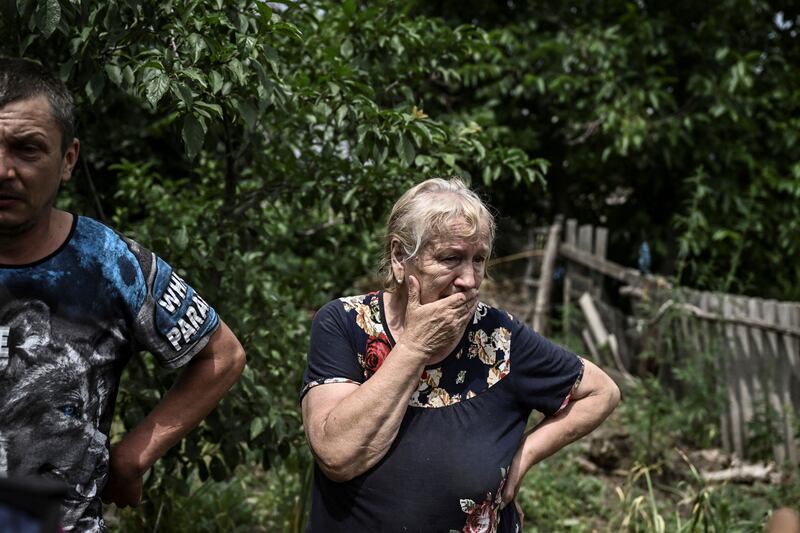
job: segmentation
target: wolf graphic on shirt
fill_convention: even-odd
[[[0,475],[39,475],[63,481],[68,487],[65,523],[75,523],[105,484],[108,456],[107,437],[97,426],[106,395],[110,392],[108,373],[113,373],[112,347],[121,341],[109,329],[99,338],[81,337],[81,328],[67,323],[54,327],[56,320],[45,303],[34,300],[11,302],[0,314],[0,440]]]

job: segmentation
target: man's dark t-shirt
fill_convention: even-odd
[[[108,437],[121,372],[132,355],[139,350],[149,350],[163,367],[176,368],[186,363],[205,346],[220,322],[215,311],[162,260],[146,249],[90,218],[75,216],[69,238],[55,253],[30,265],[0,266],[0,476],[44,476],[66,482],[69,494],[64,504],[63,526],[68,530],[91,531],[104,529],[100,494],[107,478],[109,449]]]

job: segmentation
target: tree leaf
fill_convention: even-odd
[[[156,107],[160,100],[168,90],[170,85],[169,77],[164,72],[158,72],[146,83],[146,97],[151,106]]]
[[[212,70],[209,75],[211,86],[212,93],[217,93],[222,89],[224,81],[223,77],[216,70]]]
[[[173,243],[178,251],[182,251],[186,249],[188,245],[189,240],[188,233],[186,226],[182,226],[175,233],[173,237]]]
[[[122,70],[119,66],[111,64],[106,64],[104,68],[107,75],[111,82],[117,85],[121,85],[122,81],[123,81]]]
[[[220,105],[216,104],[199,101],[195,101],[195,106],[206,110],[215,113],[219,118],[223,118],[223,111]]]
[[[25,17],[27,9],[31,7],[33,3],[33,0],[16,0],[17,13],[21,16]]]
[[[46,0],[43,2],[39,3],[36,19],[37,26],[40,30],[45,38],[49,37],[55,30],[61,18],[61,7],[58,0]]]
[[[413,163],[416,153],[413,145],[407,135],[400,134],[396,148],[399,155],[405,166],[409,166]]]
[[[191,48],[191,55],[193,64],[197,63],[200,59],[202,55],[203,51],[207,50],[207,45],[203,36],[196,33],[191,33],[187,39],[188,44]]]
[[[172,84],[173,90],[177,90],[177,95],[181,101],[185,104],[186,108],[189,109],[192,107],[194,101],[192,91],[188,86],[183,83],[176,82]]]
[[[29,46],[38,38],[38,34],[33,33],[28,35],[24,38],[20,44],[19,51],[20,56],[24,56]]]
[[[266,419],[263,417],[256,417],[251,420],[250,427],[250,439],[253,440],[261,434],[264,430],[266,426]]]
[[[122,76],[124,80],[128,85],[132,85],[135,80],[135,76],[133,70],[130,65],[126,65],[122,71]]]
[[[211,476],[214,481],[220,482],[226,479],[228,471],[220,457],[215,455],[211,460],[210,467],[210,472]]]
[[[209,476],[209,470],[204,458],[201,457],[197,459],[196,463],[195,463],[198,470],[198,475],[201,481],[206,481]]]
[[[207,87],[207,83],[200,71],[192,66],[181,71],[185,76],[197,82],[201,87],[205,88]]]
[[[347,115],[348,111],[348,107],[343,104],[336,111],[336,125],[341,128]]]
[[[244,101],[236,101],[235,106],[237,111],[240,116],[244,121],[247,129],[250,130],[255,126],[258,116],[257,110],[253,106],[248,103]]]
[[[246,76],[244,68],[242,63],[238,59],[234,58],[229,61],[227,65],[228,69],[233,73],[237,80],[239,84],[243,86],[246,85]]]
[[[97,71],[90,79],[85,86],[86,95],[91,103],[94,103],[101,94],[105,86],[105,82],[106,80],[101,71]]]
[[[260,19],[258,25],[261,32],[265,31],[270,25],[272,17],[273,11],[271,7],[267,3],[263,1],[257,1],[256,5],[260,15]]]
[[[491,167],[489,165],[485,165],[483,168],[482,173],[482,178],[483,182],[486,186],[490,186],[493,180]]]
[[[340,51],[341,55],[345,58],[350,58],[353,53],[353,45],[350,39],[345,39],[340,47]]]
[[[342,7],[345,13],[348,17],[352,17],[356,14],[357,6],[356,0],[346,0],[342,3]]]
[[[182,137],[186,150],[187,155],[190,159],[194,159],[202,147],[205,134],[202,126],[199,120],[190,112],[185,115],[182,131]]]

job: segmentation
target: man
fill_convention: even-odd
[[[246,359],[240,343],[215,312],[166,262],[136,243],[96,221],[53,208],[59,186],[70,179],[81,147],[73,132],[73,101],[63,84],[42,67],[28,60],[0,58],[0,474],[14,477],[34,475],[61,480],[67,484],[68,494],[63,506],[63,527],[77,531],[104,531],[100,498],[118,505],[135,505],[141,499],[143,475],[166,451],[194,428],[214,407],[241,374]],[[109,451],[108,436],[121,372],[131,356],[142,348],[151,352],[163,367],[186,367],[159,404]]]

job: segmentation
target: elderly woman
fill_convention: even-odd
[[[385,290],[334,300],[322,308],[314,319],[302,394],[302,411],[307,437],[316,460],[309,531],[316,533],[350,532],[520,532],[522,516],[513,501],[526,472],[535,464],[598,426],[618,404],[619,392],[613,381],[593,364],[543,338],[509,314],[479,302],[478,295],[492,247],[495,228],[493,217],[477,196],[459,180],[430,179],[408,190],[396,203],[389,218],[383,269]],[[534,408],[547,417],[525,435],[526,422]]]

